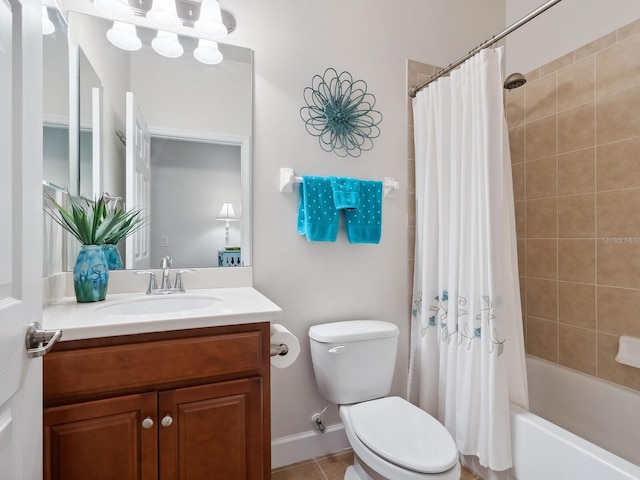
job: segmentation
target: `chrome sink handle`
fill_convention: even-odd
[[[183,285],[182,276],[183,273],[190,273],[196,271],[193,269],[183,269],[176,272],[176,277],[175,281],[174,290],[184,293],[186,291]]]
[[[157,284],[155,273],[156,272],[150,271],[136,271],[135,274],[138,275],[149,275],[149,282],[146,294],[149,295],[151,294],[158,289]]]

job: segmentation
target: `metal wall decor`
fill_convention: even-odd
[[[327,68],[322,76],[316,74],[312,80],[312,86],[304,89],[304,98],[307,106],[300,109],[300,114],[305,123],[306,130],[312,135],[318,137],[321,148],[328,153],[332,151],[341,157],[351,156],[359,157],[362,151],[370,151],[373,147],[373,139],[380,135],[380,130],[378,126],[382,120],[382,114],[373,109],[376,101],[374,96],[367,92],[367,83],[361,79],[354,82],[352,75],[346,71],[339,74],[332,68]]]

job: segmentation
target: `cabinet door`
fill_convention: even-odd
[[[256,377],[164,392],[159,393],[159,419],[165,420],[159,428],[160,444],[160,480],[262,480],[270,462],[265,463],[265,448],[263,440],[263,423],[262,378]]]
[[[132,395],[45,409],[44,418],[45,440],[44,450],[45,480],[157,480],[158,441],[156,416],[157,408],[157,397],[155,393]]]

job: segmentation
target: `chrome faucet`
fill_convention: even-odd
[[[134,273],[141,275],[142,274],[149,275],[149,284],[146,293],[148,295],[183,293],[186,291],[183,284],[182,278],[182,274],[195,271],[192,269],[183,269],[176,272],[174,287],[171,286],[170,269],[172,265],[172,256],[166,256],[161,259],[160,266],[162,270],[162,279],[160,287],[157,286],[156,275],[154,271],[138,271]]]
[[[161,260],[160,264],[160,268],[162,268],[162,279],[161,283],[160,290],[165,291],[171,289],[170,276],[170,269],[172,265],[172,256],[164,256]]]

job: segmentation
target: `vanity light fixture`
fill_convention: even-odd
[[[229,239],[230,221],[239,221],[239,219],[236,215],[232,203],[228,202],[223,203],[223,204],[219,214],[216,220],[225,221],[225,246],[229,246]]]
[[[214,40],[219,40],[227,36],[228,31],[222,20],[222,12],[218,0],[202,0],[199,19],[195,22],[194,27],[197,32],[204,37]]]
[[[178,16],[175,0],[153,0],[152,7],[146,14],[146,19],[153,25],[160,29],[176,29],[182,27],[182,22]]]
[[[177,58],[183,55],[184,49],[180,43],[179,43],[177,34],[173,32],[169,32],[161,30],[158,30],[157,36],[152,40],[151,45],[154,51],[160,55],[169,58]]]
[[[129,51],[139,50],[142,46],[142,40],[138,37],[135,24],[158,30],[156,36],[151,42],[152,49],[159,54],[168,58],[176,58],[184,55],[184,48],[180,43],[177,31],[182,35],[198,39],[198,46],[193,51],[194,58],[201,63],[209,65],[219,64],[224,59],[216,42],[235,29],[235,20],[229,12],[221,10],[219,0],[201,0],[200,8],[191,10],[186,0],[92,0],[95,8],[108,18],[114,21],[112,28],[107,33],[107,39],[116,47]],[[129,24],[128,20],[143,16],[152,27],[133,21],[134,24]],[[199,0],[187,0],[195,3]]]
[[[134,17],[134,12],[127,0],[93,0],[94,7],[109,18],[119,20],[127,20]]]
[[[137,36],[135,25],[118,21],[114,21],[113,26],[106,34],[108,40],[115,46],[127,51],[136,51],[140,49],[142,45],[141,39]]]
[[[47,35],[51,34],[55,32],[55,27],[52,21],[50,20],[47,7],[43,5],[42,8],[42,34]]]
[[[198,46],[193,53],[196,60],[204,64],[213,65],[222,62],[223,56],[221,52],[219,51],[217,42],[209,40],[203,39],[199,39]]]

